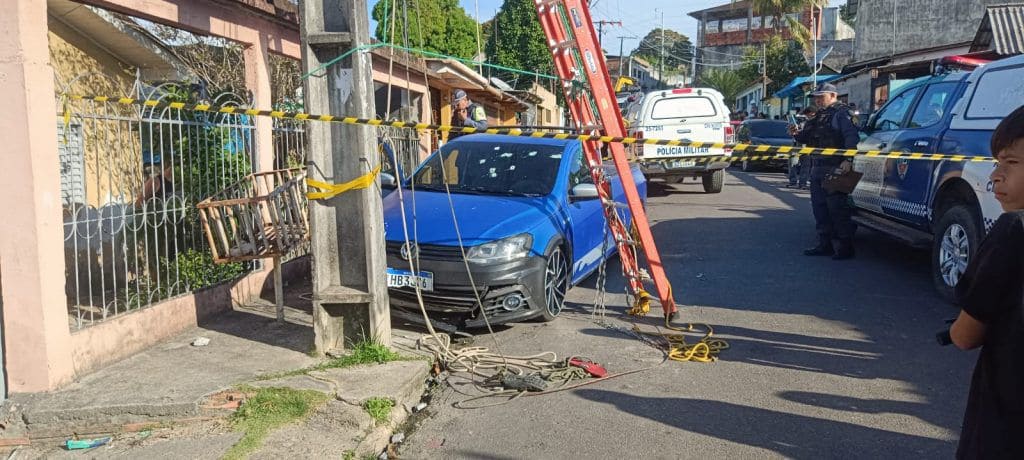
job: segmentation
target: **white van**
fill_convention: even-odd
[[[735,139],[734,132],[729,119],[729,111],[722,96],[718,91],[708,88],[678,88],[647,93],[640,102],[632,105],[626,115],[630,136],[664,139],[722,143],[733,143]],[[706,193],[719,193],[722,189],[725,169],[731,162],[723,160],[713,162],[697,161],[700,156],[731,155],[731,150],[717,149],[705,147],[645,145],[634,145],[632,152],[639,162],[646,178],[661,178],[667,182],[680,182],[688,177],[701,177]]]

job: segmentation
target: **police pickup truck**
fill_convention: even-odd
[[[952,298],[953,289],[976,251],[981,239],[1002,211],[992,192],[992,184],[989,177],[994,167],[993,162],[897,159],[857,156],[853,167],[864,174],[852,196],[857,212],[855,219],[860,225],[886,233],[914,246],[931,247],[932,277],[936,287],[945,298]],[[995,127],[1009,112],[1024,104],[1024,55],[980,65],[973,71],[948,71],[915,80],[902,87],[865,125],[858,148],[862,150],[899,151],[991,157],[990,140]]]
[[[679,88],[647,93],[640,101],[630,106],[625,117],[629,127],[629,134],[634,137],[643,137],[701,142],[731,143],[735,141],[734,130],[729,121],[729,112],[720,92],[709,88]],[[702,157],[729,155],[731,151],[718,148],[683,146],[647,145],[633,145],[631,152],[637,159],[646,178],[660,178],[668,182],[680,182],[688,177],[701,177],[705,193],[720,193],[724,182],[724,169],[730,165],[729,161],[700,161]]]

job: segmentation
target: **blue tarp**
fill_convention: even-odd
[[[812,80],[813,76],[809,75],[810,76],[802,76],[794,78],[789,84],[774,94],[775,98],[787,98],[804,94],[800,86]],[[817,82],[819,83],[827,82],[838,78],[842,75],[835,74],[833,75],[817,75]]]

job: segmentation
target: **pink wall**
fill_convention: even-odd
[[[0,159],[6,180],[0,181],[0,207],[6,214],[0,221],[0,277],[3,281],[3,310],[5,369],[11,393],[49,391],[68,383],[76,376],[140,350],[195,324],[209,309],[223,308],[256,292],[268,272],[256,273],[230,287],[221,287],[166,302],[71,334],[66,306],[59,175],[55,174],[57,164],[57,135],[54,120],[54,74],[49,61],[47,37],[47,9],[45,0],[6,0],[0,24],[0,99],[7,102],[0,114],[0,138],[4,139],[6,153]],[[243,8],[202,0],[80,0],[81,2],[201,33],[227,38],[246,45],[246,81],[255,94],[257,107],[270,107],[267,53],[274,52],[297,59],[301,57],[297,26]],[[270,120],[257,121],[257,142],[260,170],[272,167]]]
[[[0,181],[0,209],[4,209],[4,218],[0,220],[0,268],[3,285],[3,312],[5,368],[11,392],[39,391],[54,388],[69,381],[73,377],[64,283],[64,265],[60,186],[57,172],[57,134],[54,119],[54,75],[50,66],[47,33],[46,3],[38,0],[11,0],[4,3],[4,10],[0,18],[0,99],[5,100],[4,110],[0,111],[0,139],[4,139],[4,152],[0,157],[0,167],[4,172],[4,180]]]
[[[395,62],[390,82],[393,87],[402,88],[407,88],[411,91],[422,94],[419,107],[420,117],[418,121],[426,123],[437,123],[437,120],[432,120],[431,113],[430,96],[428,87],[424,85],[424,76],[422,72],[410,70],[408,79],[406,79],[405,67]],[[372,56],[372,72],[374,81],[386,85],[389,81],[389,61],[375,52]],[[420,159],[424,159],[430,152],[430,134],[425,131],[419,133],[420,145]],[[385,54],[389,51],[385,50],[380,54]]]
[[[272,275],[272,269],[266,268],[233,282],[216,286],[188,295],[169,300],[74,332],[71,336],[71,353],[75,374],[80,376],[105,365],[127,357],[163,340],[170,338],[189,328],[195,327],[211,315],[223,312],[260,296],[267,279]],[[304,271],[308,272],[308,258],[300,258],[284,265],[283,274],[286,279],[303,275]]]
[[[302,58],[297,24],[287,26],[275,20],[272,20],[247,12],[243,6],[229,7],[205,0],[75,0],[80,2],[165,24],[183,28],[195,32],[226,38],[246,44],[258,43],[260,35],[265,38],[270,51],[297,59]]]

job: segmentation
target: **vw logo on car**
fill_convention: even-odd
[[[419,248],[417,244],[412,242],[408,242],[410,243],[403,244],[400,250],[400,257],[404,260],[409,260],[412,258],[418,258]]]

